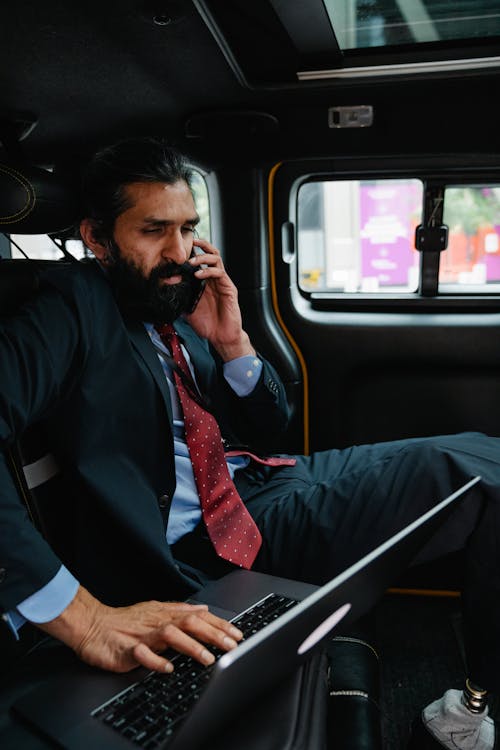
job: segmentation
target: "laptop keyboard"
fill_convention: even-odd
[[[214,665],[207,667],[203,666],[190,657],[178,653],[172,659],[176,670],[170,674],[149,673],[143,680],[132,685],[109,701],[92,712],[93,716],[114,729],[135,744],[148,750],[154,750],[162,745],[166,745],[201,694],[210,677]],[[295,605],[297,601],[278,594],[270,594],[231,621],[243,632],[245,640]],[[217,659],[225,653],[214,647],[208,646]]]

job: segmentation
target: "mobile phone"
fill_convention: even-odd
[[[206,281],[200,279],[193,274],[200,268],[206,268],[205,263],[197,267],[193,267],[188,263],[184,264],[189,268],[192,276],[191,289],[192,287],[192,297],[186,313],[190,314],[194,311],[202,295]],[[198,254],[203,254],[202,250],[196,246],[193,246],[190,258]]]

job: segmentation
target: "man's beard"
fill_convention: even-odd
[[[106,267],[120,309],[129,317],[148,322],[161,323],[171,323],[184,313],[192,312],[202,292],[203,284],[194,274],[196,268],[187,263],[179,264],[172,262],[167,262],[153,268],[148,277],[144,276],[142,272],[133,262],[124,258],[114,240],[110,245],[113,260],[112,264]],[[180,274],[182,280],[174,284],[161,284],[159,280]]]

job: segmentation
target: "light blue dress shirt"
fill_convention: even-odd
[[[174,433],[174,444],[176,479],[176,489],[172,501],[166,535],[167,543],[172,544],[194,529],[201,519],[201,510],[187,445],[185,440],[183,417],[170,365],[158,354],[168,383],[172,406]],[[9,625],[18,639],[18,629],[27,621],[38,623],[48,622],[61,614],[72,601],[78,589],[79,581],[62,565],[58,572],[50,582],[19,604],[15,609],[1,616]],[[224,378],[239,397],[248,396],[253,390],[262,372],[262,362],[257,356],[247,355],[225,363],[223,369]],[[226,460],[232,478],[236,470],[247,465],[248,459],[244,457],[231,457]],[[145,323],[146,330],[157,347],[170,354],[152,324]],[[191,372],[195,379],[188,352],[182,347]]]

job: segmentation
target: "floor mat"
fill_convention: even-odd
[[[408,740],[411,724],[422,708],[450,688],[462,689],[465,675],[460,622],[460,599],[393,595],[385,598],[378,606],[376,612],[377,640],[382,663],[382,699],[384,750],[404,750]]]

